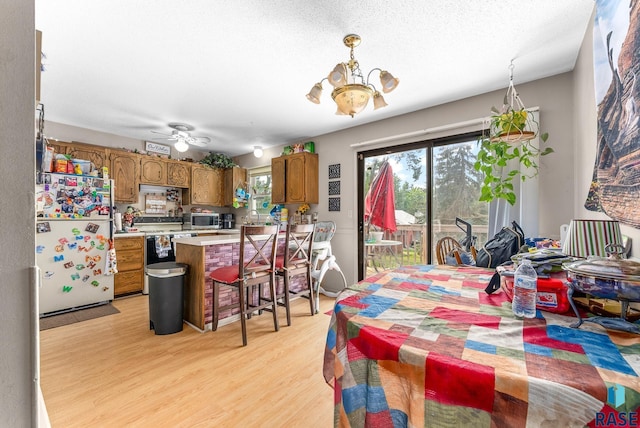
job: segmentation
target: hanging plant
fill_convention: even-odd
[[[511,75],[509,87],[505,95],[502,110],[492,107],[492,114],[488,129],[478,140],[479,149],[474,169],[484,174],[479,201],[490,202],[496,199],[503,199],[513,206],[516,201],[513,182],[514,178],[519,176],[522,182],[537,176],[539,168],[538,161],[539,157],[553,153],[553,149],[549,147],[542,150],[532,142],[538,133],[539,125],[530,113],[526,110],[515,89]],[[518,160],[518,165],[505,173],[504,169],[514,159]],[[547,142],[548,134],[544,133],[538,136],[541,142]],[[513,63],[509,69],[513,70]]]
[[[198,162],[216,169],[228,169],[237,166],[230,156],[220,153],[215,153],[211,152]]]

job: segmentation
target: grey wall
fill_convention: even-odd
[[[26,427],[35,425],[35,419],[32,415],[32,403],[36,402],[36,389],[33,382],[37,351],[31,344],[37,336],[37,312],[30,299],[33,282],[30,277],[35,261],[34,244],[35,240],[34,173],[35,62],[34,3],[29,1],[0,0],[0,148],[0,169],[2,176],[0,183],[0,240],[2,247],[0,256],[0,427]]]
[[[34,8],[32,3],[0,0],[0,91],[3,95],[0,101],[0,141],[2,145],[0,194],[6,203],[0,204],[0,242],[12,251],[0,251],[0,268],[2,295],[0,302],[1,333],[0,370],[1,379],[0,426],[32,426],[31,405],[37,399],[32,392],[31,363],[36,351],[30,346],[31,329],[30,312],[35,311],[29,299],[29,268],[35,264],[34,250],[33,172],[33,86]],[[540,180],[541,196],[539,228],[540,234],[557,236],[559,226],[573,218],[597,218],[601,216],[583,209],[595,158],[596,142],[596,114],[594,99],[590,25],[574,72],[524,84],[514,81],[527,107],[539,106],[541,127],[550,134],[549,145],[556,150],[555,154],[543,159]],[[320,218],[337,221],[338,228],[333,247],[349,281],[356,279],[356,192],[355,151],[350,144],[489,116],[489,108],[502,102],[503,91],[490,93],[352,129],[313,138],[320,156],[320,204],[312,209],[320,212]],[[48,124],[49,135],[65,140],[75,140],[117,147],[131,147],[142,142],[52,124]],[[342,211],[337,213],[327,211],[327,166],[335,163],[342,164]],[[267,164],[270,157],[278,155],[282,148],[273,148],[259,160],[251,155],[243,156],[239,162],[248,167]],[[640,241],[640,230],[623,226],[623,232],[634,239],[637,248]],[[634,249],[633,255],[637,257],[640,251]]]
[[[311,210],[318,211],[320,219],[336,221],[338,228],[332,247],[339,263],[348,280],[354,282],[357,277],[357,197],[356,156],[358,151],[381,145],[351,148],[352,144],[446,126],[455,123],[462,123],[490,116],[491,106],[500,106],[505,92],[501,90],[373,123],[313,138],[320,163],[320,203]],[[538,230],[541,236],[559,237],[560,224],[569,222],[573,216],[574,206],[566,201],[572,201],[575,185],[573,180],[575,139],[572,124],[574,120],[574,97],[573,72],[560,75],[524,84],[515,83],[519,93],[526,106],[540,108],[540,118],[541,130],[550,134],[547,145],[554,148],[555,153],[541,159],[539,182],[540,189]],[[341,212],[328,212],[328,164],[341,163]],[[261,165],[272,156],[281,153],[281,147],[268,152],[261,160],[247,154],[238,159],[241,164],[248,167]],[[420,137],[400,138],[401,143],[461,132],[458,130],[451,130]]]
[[[584,206],[592,176],[595,161],[597,145],[597,108],[595,104],[594,78],[593,71],[593,29],[591,24],[583,42],[574,73],[573,81],[575,98],[574,103],[575,107],[574,114],[574,133],[576,142],[573,155],[577,166],[574,171],[573,179],[575,191],[573,195],[573,202],[574,218],[603,219],[610,219],[606,215],[585,210]],[[621,224],[622,233],[632,238],[633,249],[631,254],[635,257],[640,257],[640,230],[632,227]]]

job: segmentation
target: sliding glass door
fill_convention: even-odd
[[[464,242],[469,226],[471,235],[476,237],[476,246],[486,241],[488,218],[488,204],[478,202],[482,177],[473,167],[477,151],[476,142],[478,134],[474,133],[452,137],[366,151],[358,153],[359,243],[359,279],[401,265],[425,264],[435,262],[434,248],[438,238],[450,236]]]

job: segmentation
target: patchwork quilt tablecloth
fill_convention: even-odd
[[[422,265],[405,267],[377,274],[345,289],[337,298],[328,333],[324,362],[324,378],[335,390],[334,425],[348,427],[444,427],[448,426],[501,427],[640,426],[640,336],[629,333],[606,330],[597,324],[586,323],[576,330],[569,325],[577,320],[573,317],[538,311],[535,319],[518,320],[512,314],[510,302],[502,291],[488,296],[484,291],[494,271],[481,268]]]

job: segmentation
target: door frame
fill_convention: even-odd
[[[358,281],[364,280],[365,264],[364,207],[365,192],[364,185],[365,163],[366,158],[384,155],[391,155],[402,152],[417,150],[426,150],[426,186],[427,204],[425,208],[426,216],[426,238],[427,248],[425,248],[427,264],[433,263],[431,249],[435,243],[432,242],[433,226],[431,219],[433,214],[431,203],[433,196],[433,152],[434,148],[467,141],[477,140],[483,131],[479,130],[454,135],[402,144],[359,151],[356,154],[357,170],[357,222],[358,244],[357,277]]]

